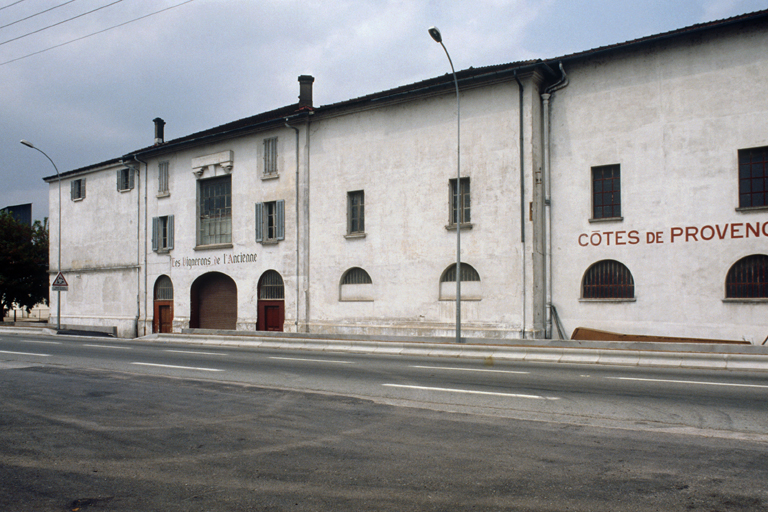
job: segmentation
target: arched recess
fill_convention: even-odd
[[[461,262],[461,300],[482,300],[482,283],[479,274],[475,268],[468,264]],[[448,266],[443,272],[440,278],[440,300],[456,300],[456,265],[455,263]]]
[[[363,269],[359,267],[354,267],[347,270],[342,276],[340,283],[340,290],[339,301],[374,301],[373,290],[373,282],[368,273]]]
[[[285,312],[284,297],[284,283],[282,278],[278,272],[274,270],[269,270],[263,273],[258,284],[258,313],[257,330],[264,331],[284,331]]]
[[[190,291],[191,295],[190,328],[229,330],[235,330],[237,321],[237,287],[235,282],[227,275],[217,272],[212,272],[201,275],[193,283]]]
[[[153,296],[154,300],[153,315],[153,333],[172,333],[174,312],[173,309],[173,301],[174,295],[173,284],[170,278],[166,275],[160,275],[155,282]]]
[[[585,273],[582,280],[581,293],[583,299],[629,300],[635,298],[634,279],[629,269],[623,263],[613,260],[601,260],[590,266]]]
[[[768,298],[768,255],[760,254],[754,254],[740,259],[731,266],[726,277],[726,298],[741,299],[759,299]]]

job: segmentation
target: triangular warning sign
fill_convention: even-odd
[[[68,284],[66,280],[61,272],[59,272],[52,285],[54,287],[68,287]]]

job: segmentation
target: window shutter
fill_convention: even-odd
[[[122,189],[122,173],[123,171],[121,169],[116,171],[117,177],[117,191],[121,191]]]
[[[135,169],[130,168],[132,169],[129,169],[129,189],[133,189],[134,188],[135,180]]]
[[[80,198],[85,198],[86,194],[86,178],[81,178],[80,181]]]
[[[159,217],[152,217],[152,251],[158,251],[159,243],[159,221],[160,221]]]
[[[285,215],[284,200],[280,200],[276,202],[276,240],[285,240]]]
[[[168,244],[167,249],[172,250],[174,246],[174,216],[170,214],[167,218],[167,230]]]
[[[257,242],[263,242],[263,203],[255,203],[255,238]]]
[[[76,198],[76,181],[78,180],[74,180],[70,182],[71,186],[71,199],[74,201]]]

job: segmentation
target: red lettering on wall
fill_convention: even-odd
[[[639,232],[635,230],[631,231],[630,231],[628,235],[629,239],[629,244],[634,245],[638,244],[640,240],[639,236]]]
[[[713,227],[709,225],[705,225],[707,226],[702,227],[700,233],[702,240],[706,240],[707,241],[712,239],[715,235],[715,231]],[[705,234],[705,230],[709,230],[710,234],[708,238]]]
[[[675,238],[683,235],[683,229],[679,227],[674,227],[672,228],[671,229],[671,242],[673,243],[675,242]]]
[[[623,231],[619,231],[615,232],[615,244],[618,245],[626,245],[626,242],[622,241],[623,236],[627,232]]]
[[[588,238],[588,235],[586,234],[580,234],[579,237],[578,242],[580,246],[584,247],[588,246],[588,244],[587,242],[583,242],[582,244],[582,238]]]
[[[755,237],[759,237],[760,235],[760,223],[756,222],[753,228],[752,224],[747,223],[746,226],[747,231],[746,236],[748,239],[751,231],[753,233]]]
[[[738,230],[740,229],[743,224],[744,223],[733,223],[735,224],[731,224],[731,238],[743,238],[744,236],[740,234],[737,234]]]
[[[698,233],[698,228],[693,226],[687,226],[685,229],[685,241],[688,242],[692,237],[693,241],[698,241],[697,235]]]
[[[719,239],[722,240],[724,239],[727,233],[728,229],[728,225],[727,223],[724,227],[722,233],[719,225],[715,225]]]

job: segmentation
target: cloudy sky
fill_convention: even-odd
[[[31,202],[36,220],[48,216],[47,186],[40,178],[56,174],[45,156],[18,143],[25,138],[47,153],[62,172],[111,159],[153,143],[153,118],[165,119],[167,140],[292,103],[298,99],[298,74],[314,75],[314,105],[325,105],[444,74],[449,70],[443,50],[429,38],[427,27],[439,26],[457,70],[535,58],[550,58],[768,8],[768,0],[179,0],[0,0],[0,207]]]

